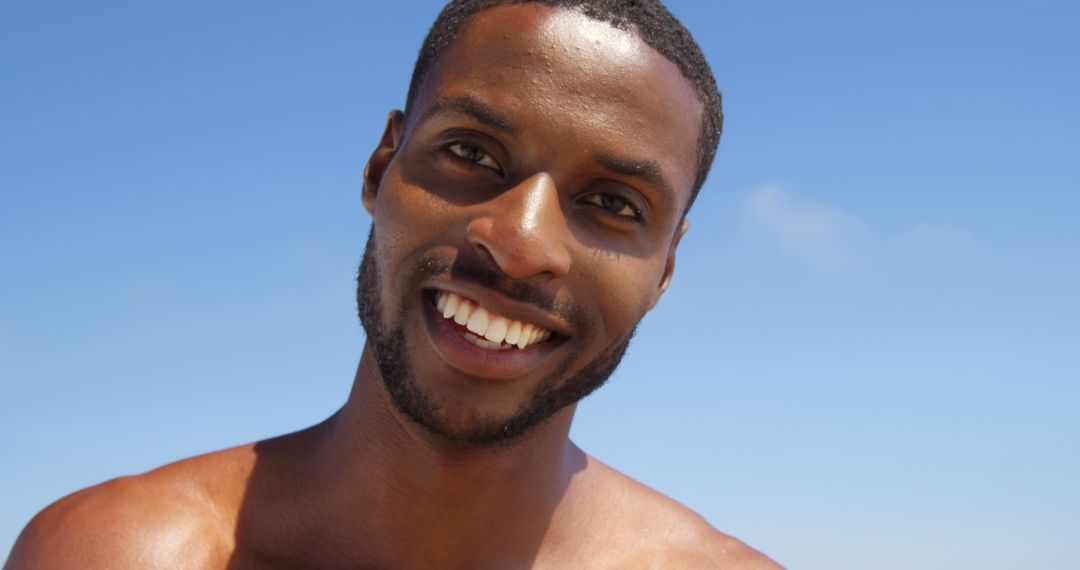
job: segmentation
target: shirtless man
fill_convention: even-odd
[[[421,50],[404,112],[393,111],[365,170],[362,198],[374,221],[358,278],[359,315],[367,335],[351,395],[340,410],[321,424],[290,435],[181,461],[139,476],[118,479],[65,497],[36,516],[20,536],[5,569],[223,568],[436,569],[777,568],[766,556],[717,531],[695,513],[587,456],[567,439],[577,401],[602,384],[617,365],[638,322],[656,303],[672,277],[677,245],[688,229],[685,215],[713,159],[721,124],[719,93],[700,50],[678,22],[653,1],[517,3],[464,0],[445,8]]]

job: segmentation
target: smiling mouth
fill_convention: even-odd
[[[492,351],[523,350],[531,346],[552,341],[558,337],[551,331],[531,323],[505,317],[485,308],[474,300],[451,292],[439,290],[430,290],[429,295],[430,301],[435,307],[442,318],[452,323],[464,339],[477,347]]]

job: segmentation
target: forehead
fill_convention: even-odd
[[[702,107],[692,87],[675,65],[633,34],[588,17],[576,11],[526,4],[489,8],[470,17],[425,80],[415,102],[416,117],[445,101],[469,97],[497,110],[519,127],[521,136],[536,135],[534,140],[547,142],[552,153],[635,155],[659,163],[671,185],[688,198],[696,174],[698,138],[701,131]]]

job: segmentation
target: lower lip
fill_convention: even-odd
[[[479,347],[464,338],[459,328],[450,320],[444,318],[430,302],[424,302],[427,325],[437,352],[452,366],[471,376],[494,380],[510,380],[526,375],[540,365],[545,358],[550,355],[554,343],[547,342],[531,345],[523,349],[490,350]]]

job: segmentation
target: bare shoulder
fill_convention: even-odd
[[[770,570],[783,569],[780,565],[765,555],[734,537],[719,532],[705,521],[701,519],[699,529],[686,529],[669,537],[664,544],[641,550],[622,567],[628,569],[676,568],[695,569]]]
[[[734,537],[720,532],[702,517],[687,507],[668,497],[590,457],[589,466],[598,490],[592,494],[599,503],[593,507],[607,513],[610,545],[623,554],[613,566],[622,569],[679,568],[740,569],[778,569],[782,567],[765,555]]]
[[[243,448],[236,448],[177,462],[141,475],[119,478],[73,493],[48,506],[31,520],[19,537],[3,570],[69,568],[133,568],[174,567],[197,568],[223,565],[231,549],[231,535],[228,482],[242,473]],[[216,478],[223,483],[206,484]]]

